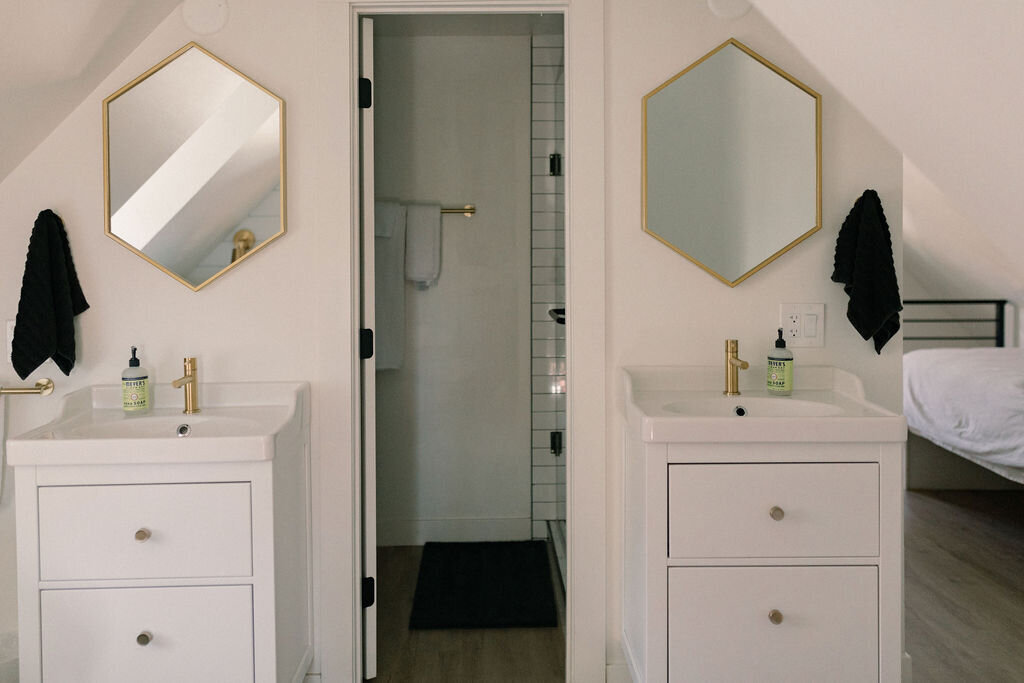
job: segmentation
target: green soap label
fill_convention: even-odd
[[[767,390],[770,392],[791,392],[793,385],[793,364],[792,360],[782,360],[768,359],[767,376]]]
[[[144,410],[148,408],[148,376],[142,376],[144,377],[122,378],[122,403],[124,411],[131,411]]]

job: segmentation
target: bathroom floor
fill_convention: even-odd
[[[563,682],[565,678],[564,596],[559,589],[555,591],[559,614],[559,626],[554,628],[423,630],[409,631],[408,624],[423,546],[378,547],[377,568],[380,602],[378,608],[378,681],[383,683],[415,681],[419,683],[440,682],[498,681]]]
[[[905,507],[905,610],[906,648],[913,659],[914,681],[944,682],[981,681],[1021,681],[1024,670],[1024,651],[1020,648],[1024,632],[1024,491],[907,491]]]

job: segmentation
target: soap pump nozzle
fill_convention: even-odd
[[[786,343],[784,337],[784,330],[780,327],[778,331],[778,337],[775,341],[774,348],[769,350],[767,361],[767,390],[770,395],[787,396],[792,395],[793,385],[793,352],[786,348]]]

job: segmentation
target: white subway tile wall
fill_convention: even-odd
[[[547,520],[565,520],[566,479],[565,472],[566,433],[566,359],[565,326],[556,324],[548,312],[551,308],[565,308],[565,278],[564,229],[565,225],[564,176],[550,175],[550,154],[561,154],[564,175],[564,52],[562,35],[532,37],[532,52],[532,263],[532,482],[533,536],[540,539],[548,536]],[[551,452],[551,432],[561,432],[562,450],[560,456]]]

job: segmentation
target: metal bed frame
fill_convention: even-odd
[[[909,299],[904,301],[904,346],[906,351],[940,346],[977,347],[1005,347],[1007,340],[1007,299]],[[953,453],[916,434],[910,433],[908,437],[908,459],[907,482],[908,488],[966,488],[970,489],[1019,488],[1024,479],[1024,470],[982,462]],[[941,473],[931,468],[940,467]]]
[[[972,342],[970,345],[1004,347],[1006,337],[1006,299],[904,299],[904,321],[905,327],[904,342],[958,342]],[[909,316],[909,307],[924,307],[920,314],[928,317]],[[951,313],[949,317],[934,317],[943,313]],[[978,345],[973,342],[990,342]],[[918,347],[937,345],[933,343]],[[971,315],[975,310],[978,315]]]

